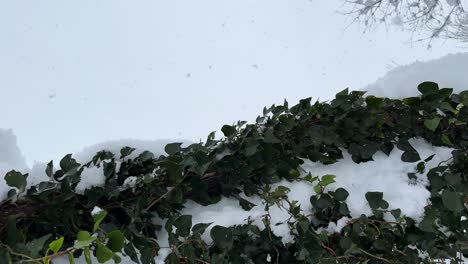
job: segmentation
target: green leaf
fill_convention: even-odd
[[[401,159],[402,161],[407,162],[411,162],[409,163],[415,162],[421,160],[420,156],[417,151],[406,151],[402,154]]]
[[[237,132],[235,127],[227,125],[224,125],[221,129],[221,130],[223,133],[225,137],[230,138],[235,135],[236,131]]]
[[[439,88],[438,84],[433,82],[424,82],[420,84],[419,84],[417,89],[424,95],[429,95],[434,94],[438,92]]]
[[[440,108],[446,110],[448,110],[454,113],[455,112],[457,111],[452,107],[450,103],[446,102],[442,102]]]
[[[113,262],[117,264],[122,262],[122,259],[119,255],[115,254],[113,254],[115,255],[111,258],[115,261]]]
[[[242,208],[243,209],[247,211],[250,211],[254,206],[255,208],[256,204],[252,203],[245,199],[241,198],[240,200],[239,198],[239,204]]]
[[[20,193],[25,191],[27,184],[27,180],[26,182],[27,176],[27,174],[23,175],[23,174],[14,170],[12,170],[6,174],[4,178],[8,186],[12,187],[16,187],[19,191]]]
[[[90,253],[90,249],[89,247],[85,247],[84,252],[85,260],[87,264],[92,264],[91,254]]]
[[[195,234],[200,234],[200,235],[204,233],[205,231],[213,222],[209,223],[201,223],[197,224],[192,227],[192,232]]]
[[[176,234],[177,234],[182,237],[187,237],[190,233],[190,232],[192,225],[192,216],[190,215],[181,215],[174,221],[174,225],[177,229]]]
[[[435,117],[431,119],[426,119],[424,122],[425,127],[432,131],[436,131],[437,127],[438,127],[440,122],[440,118],[439,117]]]
[[[134,246],[130,243],[127,243],[124,247],[124,251],[127,256],[134,262],[138,264],[140,264],[140,262]]]
[[[103,210],[98,213],[93,215],[94,224],[93,228],[93,232],[95,232],[99,227],[99,226],[107,214],[108,213],[104,210]]]
[[[122,159],[130,155],[137,149],[133,148],[126,146],[127,147],[123,147],[120,151],[121,154],[120,159]]]
[[[384,101],[384,98],[377,97],[373,96],[367,96],[366,98],[366,102],[367,106],[371,109],[380,109]]]
[[[304,178],[304,180],[310,183],[314,183],[317,179],[318,180],[319,177],[317,176],[313,177],[309,172]]]
[[[459,95],[460,100],[463,105],[468,106],[468,91],[462,91]]]
[[[339,210],[340,214],[345,215],[349,215],[350,213],[349,209],[346,203],[340,203]]]
[[[46,169],[45,171],[47,176],[51,179],[52,179],[54,170],[53,161],[51,160],[47,165]]]
[[[450,139],[448,135],[444,134],[441,137],[441,141],[445,144],[449,146],[453,146],[453,144]]]
[[[124,246],[125,239],[121,231],[120,230],[116,230],[111,232],[107,235],[108,238],[107,247],[114,252],[120,252]]]
[[[324,187],[336,182],[335,180],[336,176],[334,175],[325,175],[321,178],[320,183],[323,187]]]
[[[60,163],[59,163],[62,170],[66,173],[75,171],[80,165],[80,164],[76,162],[76,160],[72,158],[72,154],[68,154],[63,158],[61,159]]]
[[[96,256],[99,263],[104,263],[111,259],[114,255],[114,254],[110,249],[103,245],[104,244],[99,243],[96,250]]]
[[[296,169],[290,169],[289,171],[289,175],[290,179],[298,179],[300,176],[300,172]]]
[[[59,251],[62,246],[64,241],[64,237],[61,237],[53,241],[49,244],[49,250],[50,250],[55,254]]]
[[[77,235],[77,241],[75,241],[74,248],[77,249],[82,249],[91,245],[97,238],[93,236],[91,236],[89,232],[85,231],[79,231]]]
[[[345,201],[349,195],[349,194],[346,190],[342,188],[339,188],[335,190],[334,195],[335,200],[340,201]]]
[[[317,207],[321,209],[329,208],[334,206],[334,202],[330,197],[330,196],[326,194],[322,194],[318,200],[317,201]]]
[[[372,209],[378,209],[380,206],[383,200],[383,193],[381,192],[367,192],[365,196],[369,204]]]
[[[318,184],[313,187],[315,188],[313,188],[316,194],[320,194],[322,191],[322,186],[319,184]]]
[[[228,250],[232,247],[233,243],[233,240],[232,231],[228,228],[222,226],[216,225],[211,229],[210,234],[210,235],[214,242],[217,247],[223,250]]]
[[[49,233],[48,235],[46,235],[28,242],[28,243],[25,244],[26,249],[27,247],[28,255],[34,258],[38,258],[42,255],[40,253],[43,249],[46,242],[51,236]]]
[[[461,196],[457,193],[447,189],[442,192],[442,200],[445,207],[455,213],[460,213],[464,208],[463,204],[461,200]]]
[[[180,152],[182,143],[170,143],[165,146],[165,152],[170,155],[173,155],[179,152]]]
[[[69,252],[68,255],[69,264],[75,264],[75,261],[74,256],[72,252]]]

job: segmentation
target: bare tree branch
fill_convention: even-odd
[[[445,38],[456,39],[463,42],[468,42],[468,12],[465,10],[468,5],[468,0],[345,0],[350,10],[343,13],[353,17],[353,21],[364,24],[367,29],[375,27],[381,24],[391,24],[401,26],[405,29],[417,33],[421,33],[427,37],[421,39],[430,41],[435,38]]]

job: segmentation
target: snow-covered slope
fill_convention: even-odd
[[[426,81],[430,81],[437,82],[442,87],[454,88],[454,92],[459,92],[464,90],[468,90],[468,53],[457,53],[448,55],[438,59],[424,62],[417,62],[407,65],[398,67],[388,72],[384,77],[380,78],[375,82],[363,88],[362,90],[368,91],[367,95],[371,95],[395,98],[402,98],[420,95],[416,89],[419,83]]]
[[[26,163],[24,158],[20,150],[17,145],[17,141],[16,137],[11,129],[7,130],[3,129],[0,129],[0,185],[0,201],[6,197],[6,194],[10,188],[7,186],[5,181],[3,177],[5,173],[13,169],[18,170],[23,170],[27,169]]]

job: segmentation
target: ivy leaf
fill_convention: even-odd
[[[173,155],[179,152],[180,152],[182,143],[169,143],[171,144],[167,144],[164,149],[165,149],[165,152],[170,155]]]
[[[209,223],[199,223],[195,225],[192,227],[192,231],[194,234],[198,234],[200,235],[204,233],[205,231],[213,222]]]
[[[464,207],[461,201],[461,196],[457,193],[447,189],[442,192],[442,200],[445,207],[455,213],[460,213],[464,208]]]
[[[402,161],[407,162],[411,162],[409,163],[415,162],[421,160],[420,156],[417,151],[406,151],[402,154],[401,159]]]
[[[433,82],[424,82],[420,84],[419,84],[417,88],[424,96],[434,94],[438,92],[439,88],[438,84]]]
[[[85,260],[87,264],[92,264],[91,256],[90,251],[90,250],[89,246],[85,248],[84,252]]]
[[[450,139],[448,135],[444,134],[441,137],[441,141],[445,144],[449,146],[453,146],[453,144]]]
[[[124,246],[125,239],[121,231],[120,230],[116,230],[109,233],[108,232],[107,238],[108,236],[108,241],[106,246],[112,251],[115,252],[120,252]]]
[[[304,178],[304,180],[310,183],[314,183],[317,179],[318,181],[318,176],[315,176],[315,177],[310,174],[312,173],[308,173]]]
[[[138,264],[140,264],[140,262],[134,246],[130,243],[127,243],[124,247],[124,251],[127,256],[129,256],[132,261]]]
[[[214,242],[217,247],[223,250],[228,250],[232,247],[233,243],[233,238],[231,229],[222,226],[216,225],[211,229],[210,234],[210,235]]]
[[[186,237],[190,234],[190,230],[192,226],[192,216],[190,215],[181,215],[174,221],[174,225],[177,229],[176,234],[177,234],[182,237]]]
[[[320,186],[321,185],[324,187],[336,182],[335,180],[336,176],[334,175],[325,175],[321,178],[320,182]]]
[[[110,249],[103,245],[104,244],[99,243],[97,247],[96,254],[97,259],[99,263],[104,263],[111,259],[114,255],[114,254]]]
[[[221,130],[223,133],[225,137],[230,138],[235,135],[236,131],[236,128],[232,126],[226,125],[224,125],[221,129]]]
[[[378,209],[380,206],[383,200],[383,193],[381,192],[367,192],[365,196],[369,204],[372,209]]]
[[[59,251],[62,246],[64,241],[64,237],[61,237],[53,241],[49,244],[49,250],[50,250],[55,254]]]
[[[424,122],[425,127],[432,131],[436,131],[437,127],[438,127],[440,122],[440,118],[439,117],[435,117],[431,119],[426,119]]]
[[[316,194],[318,194],[322,192],[322,186],[319,184],[318,184],[313,187],[313,188]]]
[[[377,109],[381,108],[382,105],[384,101],[384,98],[372,96],[367,96],[366,98],[366,102],[367,106],[371,109]]]
[[[91,245],[97,238],[90,235],[90,233],[86,231],[79,231],[77,235],[77,240],[74,245],[74,248],[77,249],[82,249]]]
[[[345,215],[349,215],[350,213],[349,209],[346,203],[340,203],[339,210],[340,214]]]
[[[335,200],[340,201],[345,201],[349,195],[349,194],[346,190],[342,188],[339,188],[335,190],[334,195]]]
[[[20,193],[25,191],[25,189],[27,185],[27,181],[26,181],[28,174],[23,175],[23,174],[14,170],[12,170],[6,174],[4,178],[8,186],[12,187],[16,187],[19,191]]]
[[[54,171],[53,161],[51,160],[47,165],[46,169],[45,171],[47,176],[51,179],[53,178],[53,169]]]
[[[26,249],[27,247],[28,255],[34,258],[38,258],[42,255],[40,255],[40,251],[43,249],[46,242],[51,236],[50,234],[49,234],[33,240],[25,244]]]
[[[122,159],[130,155],[132,154],[130,153],[133,153],[136,149],[131,147],[125,146],[127,147],[123,147],[120,151],[121,154],[120,159]]]
[[[240,200],[239,198],[239,204],[242,208],[242,209],[246,211],[250,211],[252,208],[256,206],[256,204],[252,203],[245,199],[241,198]]]
[[[107,211],[103,210],[98,213],[93,215],[94,224],[93,228],[93,232],[95,232],[99,227],[99,226],[107,214]]]
[[[75,171],[80,165],[80,164],[76,162],[76,160],[72,158],[72,154],[68,154],[63,158],[61,159],[60,164],[59,162],[61,168],[65,173],[69,173]]]

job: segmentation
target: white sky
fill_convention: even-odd
[[[430,51],[422,44],[409,44],[409,34],[396,30],[372,32],[364,35],[356,25],[345,30],[350,20],[336,12],[343,9],[343,0],[172,0],[125,1],[111,0],[51,1],[24,0],[20,1],[0,1],[0,127],[13,129],[18,138],[18,143],[29,163],[54,159],[101,141],[123,138],[153,139],[166,138],[204,139],[208,133],[238,120],[254,120],[264,106],[282,102],[285,98],[292,103],[303,97],[327,99],[344,88],[359,89],[383,75],[392,66],[406,64],[416,60],[427,60],[460,50],[455,43],[436,41]]]

